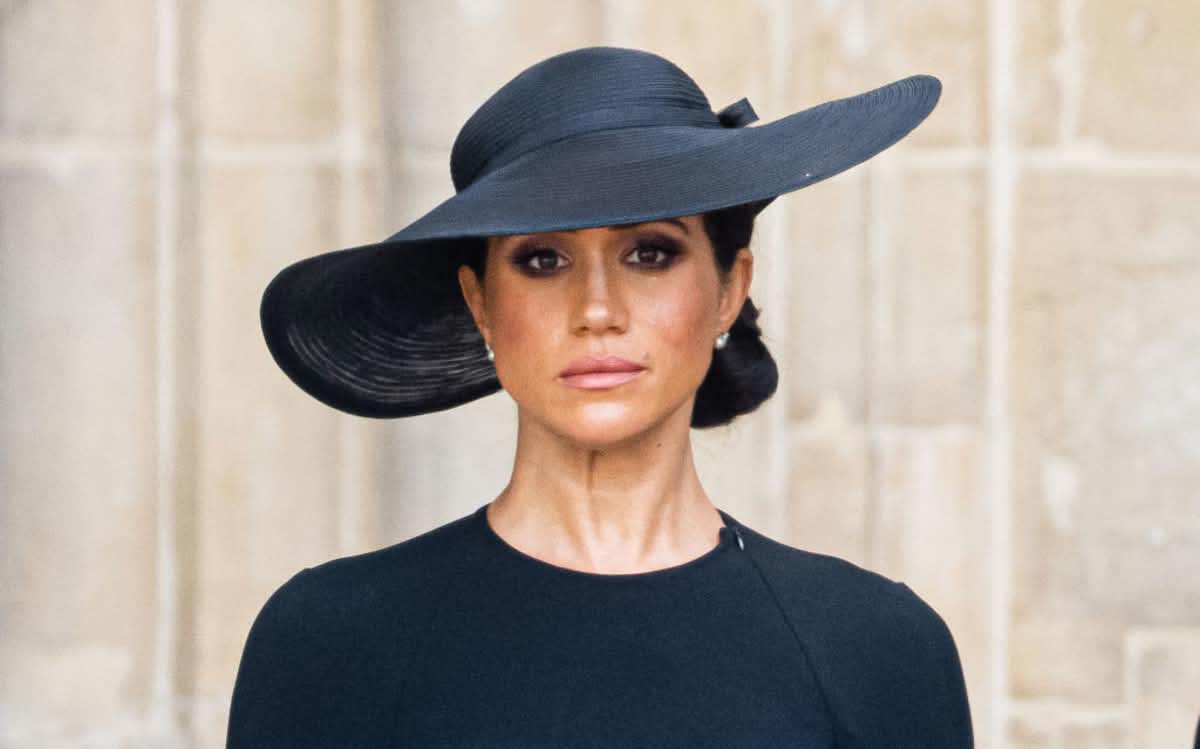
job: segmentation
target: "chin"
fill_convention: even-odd
[[[612,448],[636,439],[649,430],[670,419],[675,409],[665,408],[652,409],[636,402],[598,402],[555,411],[547,422],[550,428],[564,438],[582,447],[594,449]],[[689,399],[684,405],[691,404]]]
[[[590,404],[556,414],[555,429],[566,438],[582,446],[600,448],[616,445],[635,437],[646,430],[653,423],[644,410],[631,409],[630,404],[612,402]]]

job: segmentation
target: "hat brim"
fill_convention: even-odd
[[[547,144],[492,170],[385,241],[306,258],[282,270],[265,290],[259,313],[267,345],[278,365],[301,388],[329,406],[357,415],[384,419],[449,409],[499,390],[500,384],[461,295],[456,275],[465,241],[493,235],[521,234],[643,222],[760,201],[764,203],[847,170],[895,144],[927,117],[940,97],[941,83],[932,76],[918,74],[855,96],[828,102],[755,127],[637,127],[587,133]]]

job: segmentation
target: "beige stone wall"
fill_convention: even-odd
[[[945,82],[942,104],[912,138],[866,165],[780,200],[762,216],[754,294],[782,374],[778,397],[729,429],[694,434],[702,477],[720,507],[783,542],[844,557],[908,583],[947,618],[963,657],[980,748],[1164,748],[1188,745],[1200,708],[1200,101],[1200,5],[1174,0],[696,1],[6,0],[0,17],[0,747],[220,747],[237,659],[251,620],[271,590],[302,566],[399,541],[477,508],[502,486],[510,466],[515,413],[505,394],[403,424],[348,417],[310,400],[273,366],[256,324],[259,293],[276,270],[302,256],[381,239],[451,194],[447,153],[459,126],[484,97],[525,66],[559,50],[596,43],[646,47],[674,59],[705,88],[715,109],[747,95],[764,121],[922,71]]]

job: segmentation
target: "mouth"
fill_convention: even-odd
[[[641,375],[644,369],[634,371],[590,372],[561,376],[562,381],[569,386],[584,389],[609,389],[630,381]]]
[[[606,389],[618,386],[636,378],[646,369],[640,365],[625,359],[610,356],[602,359],[591,357],[574,360],[560,375],[560,379],[569,386],[585,389]]]

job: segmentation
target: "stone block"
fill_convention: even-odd
[[[1195,735],[1200,714],[1200,627],[1194,626],[1157,630],[1133,631],[1126,642],[1127,682],[1133,691],[1130,695],[1134,733],[1134,746],[1138,749],[1155,747],[1188,746]]]
[[[154,132],[156,108],[156,4],[150,0],[100,0],[84,3],[53,0],[30,2],[8,2],[0,10],[0,135],[13,138],[52,138],[76,136],[135,138],[147,137]]]
[[[880,250],[870,271],[875,277],[872,286],[882,296],[867,303],[880,308],[870,333],[873,344],[868,354],[878,420],[895,424],[927,425],[953,423],[977,424],[982,420],[985,380],[984,366],[987,305],[987,259],[983,178],[977,170],[952,171],[914,169],[906,172],[883,172],[877,177],[882,180],[882,224],[872,229],[881,233]]]
[[[1200,46],[1195,42],[1200,25],[1200,6],[1194,3],[1163,0],[1148,3],[1135,0],[1107,0],[1101,3],[1081,3],[1076,33],[1083,48],[1077,73],[1080,88],[1079,137],[1117,148],[1161,152],[1200,150],[1200,134],[1196,113],[1200,111],[1200,92],[1194,84],[1200,73]]]
[[[1010,104],[1009,123],[1014,141],[1031,146],[1045,146],[1058,143],[1066,133],[1068,109],[1077,100],[1078,88],[1072,66],[1076,64],[1073,57],[1078,55],[1078,42],[1074,32],[1069,46],[1063,28],[1065,10],[1070,4],[1061,2],[1049,3],[1042,0],[1023,0],[1016,5],[1018,33],[1013,54],[1013,93]],[[1070,116],[1078,116],[1072,109]]]
[[[839,401],[831,398],[824,401],[812,420],[795,426],[791,440],[789,494],[789,523],[784,541],[800,548],[843,558],[868,568],[874,562],[869,553],[870,515],[874,490],[871,483],[869,447],[865,429],[847,416]]]
[[[416,0],[392,6],[384,22],[389,40],[384,55],[390,106],[386,113],[389,140],[398,145],[443,152],[448,155],[459,129],[488,96],[526,67],[556,53],[601,42],[603,3],[598,0],[574,0],[565,3],[548,0],[522,0],[506,3],[485,0],[449,4],[440,0]]]
[[[1129,745],[1128,731],[1124,722],[1118,719],[1101,719],[1067,722],[1063,727],[1060,745],[1063,749],[1126,749]]]
[[[290,142],[331,140],[339,126],[339,107],[336,36],[338,3],[331,0],[268,0],[246,4],[237,0],[212,0],[198,5],[189,24],[195,48],[196,91],[186,90],[194,106],[198,133],[209,137]]]
[[[0,280],[0,557],[0,579],[4,580],[3,635],[0,639],[0,719],[5,729],[19,735],[26,727],[71,733],[106,722],[115,713],[145,709],[151,688],[157,604],[156,483],[156,286],[154,174],[137,166],[69,166],[55,172],[11,165],[0,171],[0,247],[4,247]]]
[[[972,431],[924,432],[920,430],[907,430],[881,433],[873,444],[879,480],[875,527],[874,550],[880,567],[901,578],[914,580],[948,604],[955,601],[965,619],[987,574],[988,556],[987,522],[982,482],[984,444],[981,435]]]
[[[1014,591],[1015,600],[1010,620],[1009,680],[1011,692],[1020,698],[1051,697],[1076,700],[1088,704],[1112,703],[1120,699],[1121,670],[1119,660],[1119,651],[1122,632],[1121,624],[1053,612],[1031,611],[1020,591]],[[1070,606],[1072,601],[1054,602],[1059,609]]]
[[[1019,5],[1019,35],[1014,61],[1015,73],[1011,120],[1017,141],[1040,147],[1079,140],[1119,148],[1141,151],[1196,150],[1200,145],[1193,118],[1186,115],[1200,108],[1200,96],[1191,84],[1200,69],[1200,53],[1193,42],[1200,23],[1200,12],[1187,3],[1161,2],[1048,3],[1037,0],[1026,0]]]
[[[1000,749],[1058,749],[1057,717],[1050,709],[1026,709],[1012,710],[1005,726],[1005,737]],[[982,726],[976,726],[976,733],[982,739]]]
[[[1200,329],[1195,326],[1200,263],[1194,251],[1200,220],[1194,209],[1200,190],[1196,180],[1033,172],[1019,183],[1011,289],[1010,391],[1013,457],[1013,690],[1018,697],[1059,696],[1086,702],[1114,702],[1120,697],[1119,642],[1125,628],[1138,624],[1168,625],[1194,622],[1200,614],[1191,579],[1177,572],[1200,564],[1200,533],[1194,511],[1195,486],[1200,479],[1200,389]]]
[[[793,103],[784,109],[801,109],[828,100],[856,94],[913,74],[924,73],[936,75],[943,83],[942,99],[925,123],[896,148],[907,150],[915,147],[979,145],[987,141],[987,4],[981,0],[962,2],[951,0],[921,3],[871,3],[860,0],[801,4],[792,11],[793,38],[786,61],[794,70]]]
[[[786,335],[780,338],[780,350],[773,352],[780,364],[782,387],[788,388],[790,417],[798,420],[812,418],[816,411],[831,403],[853,421],[865,419],[865,361],[868,337],[868,211],[866,171],[854,170],[782,197],[764,212],[787,210],[787,232],[776,252],[786,253],[789,272]]]
[[[387,86],[384,50],[392,41],[385,37],[385,4],[374,0],[340,0],[336,5],[339,12],[336,37],[341,108],[340,115],[342,126],[350,128],[364,143],[377,144],[383,140],[383,113],[386,102],[391,100],[393,93]]]

